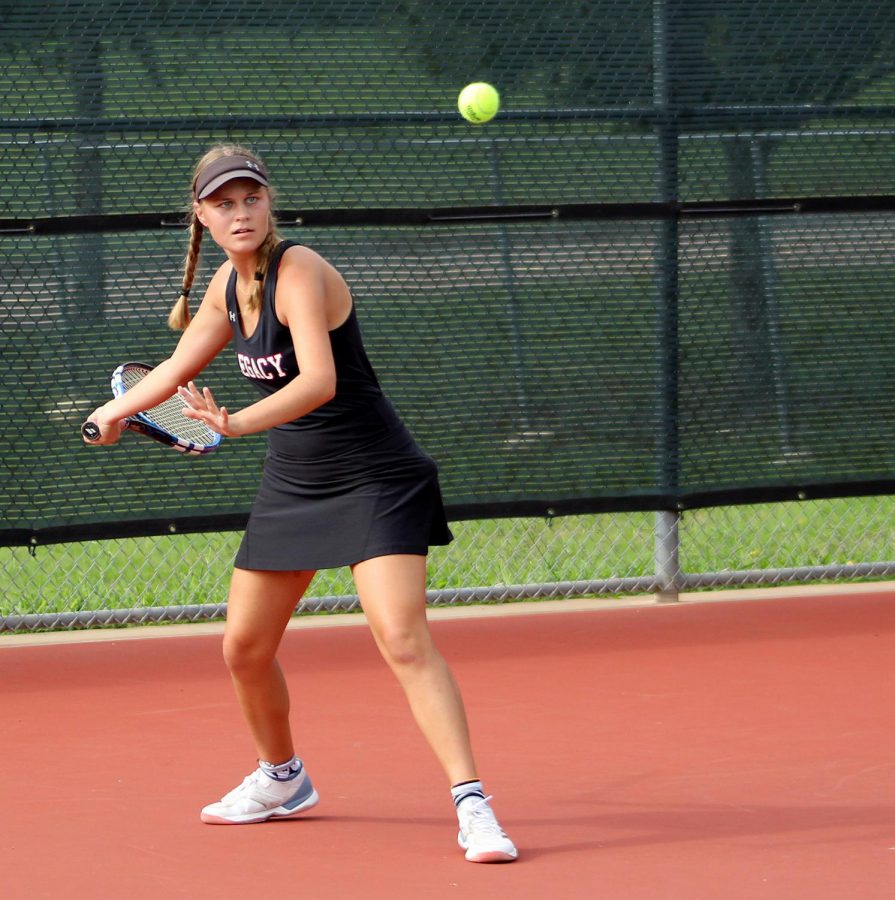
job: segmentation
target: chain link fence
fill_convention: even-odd
[[[104,0],[0,1],[0,173],[10,189],[0,197],[0,632],[216,618],[223,614],[229,570],[261,460],[263,439],[233,442],[211,459],[190,466],[135,442],[102,454],[78,446],[79,423],[103,397],[110,369],[129,358],[158,362],[172,347],[163,322],[177,291],[185,241],[181,212],[192,163],[213,141],[238,141],[259,150],[275,174],[282,228],[335,262],[353,285],[371,358],[399,412],[438,464],[457,541],[431,555],[430,602],[456,603],[649,593],[668,600],[689,589],[889,577],[895,461],[895,146],[895,7],[890,0],[710,0],[589,0],[585,2],[395,0],[262,0],[249,18],[238,0],[158,0],[145,8]],[[482,79],[500,87],[504,106],[492,123],[470,127],[456,112],[459,87]],[[299,609],[307,614],[355,608],[350,572],[321,572]],[[217,360],[205,377],[232,406],[251,402],[230,360]],[[250,48],[252,64],[231,67]]]
[[[670,553],[657,551],[657,544],[667,547],[668,528],[660,522],[663,515],[648,512],[454,522],[455,542],[430,556],[429,602],[437,605],[502,602],[577,597],[617,597],[648,593],[672,601],[680,591],[830,581],[854,582],[895,576],[895,498],[882,496],[702,509],[673,516],[677,540]],[[223,618],[231,561],[240,537],[236,531],[61,544],[30,548],[0,548],[0,580],[4,585],[0,631],[50,630],[157,622],[196,622]],[[348,569],[320,572],[296,610],[302,614],[349,611],[358,608]],[[679,559],[679,568],[668,568],[668,559]]]

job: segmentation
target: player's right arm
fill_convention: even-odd
[[[151,408],[174,394],[178,386],[195,378],[230,341],[232,333],[226,310],[225,289],[230,269],[226,263],[214,275],[196,313],[183,333],[171,356],[159,364],[138,384],[119,397],[114,398],[93,412],[88,418],[100,428],[102,437],[93,443],[103,444],[116,442],[120,438],[122,421],[133,414]]]

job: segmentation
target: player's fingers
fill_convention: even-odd
[[[204,386],[202,393],[205,401],[207,405],[210,410],[217,410],[217,405],[212,392],[210,388]]]
[[[186,386],[178,386],[177,392],[181,399],[190,407],[194,409],[200,409],[204,407],[204,399],[195,386],[193,382],[189,382]]]

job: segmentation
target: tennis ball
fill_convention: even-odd
[[[484,82],[477,82],[466,85],[460,93],[458,99],[458,109],[463,118],[472,123],[477,124],[485,123],[494,117],[498,111],[500,103],[499,92],[491,85]]]

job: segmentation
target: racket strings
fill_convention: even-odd
[[[171,397],[142,414],[158,426],[176,437],[201,444],[210,444],[213,440],[216,434],[203,422],[185,417],[182,412],[186,405],[178,398]]]
[[[218,435],[203,422],[185,417],[182,412],[186,405],[180,397],[174,395],[142,413],[143,417],[176,438],[197,444],[207,446],[215,443]],[[120,375],[125,390],[129,390],[142,380],[149,370],[141,368],[133,367],[124,370]]]

